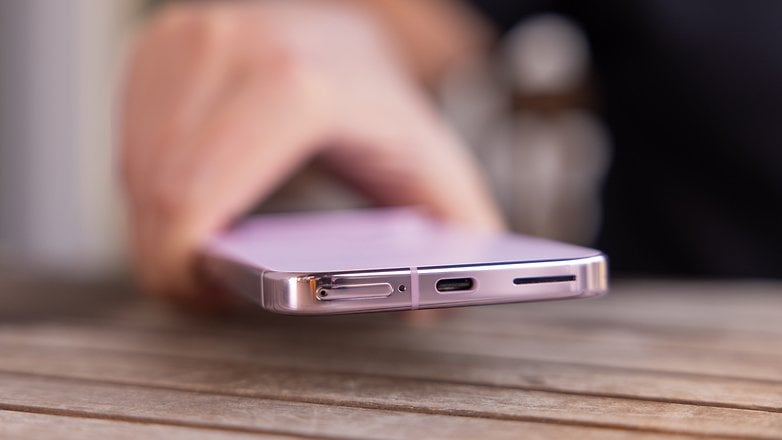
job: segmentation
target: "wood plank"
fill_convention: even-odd
[[[156,304],[136,301],[127,291],[105,298],[105,288],[60,290],[55,301],[45,301],[51,291],[5,301],[0,309],[0,367],[11,371],[43,368],[40,374],[72,375],[68,357],[101,358],[103,368],[133,370],[129,382],[144,385],[145,376],[136,371],[144,359],[185,365],[184,372],[195,376],[194,382],[173,382],[153,375],[151,386],[196,389],[222,365],[257,372],[245,379],[256,382],[258,375],[269,375],[289,385],[279,374],[295,366],[294,374],[333,384],[304,395],[308,399],[336,398],[346,385],[334,385],[338,377],[360,376],[350,386],[370,385],[393,393],[392,384],[402,379],[404,395],[378,402],[349,388],[346,395],[357,400],[328,402],[338,405],[390,405],[396,411],[429,411],[441,416],[451,408],[447,403],[418,402],[413,384],[426,383],[428,395],[455,400],[457,415],[528,423],[526,417],[555,423],[594,424],[582,407],[606,406],[611,417],[624,420],[621,409],[637,416],[636,403],[642,413],[628,425],[614,425],[614,419],[597,419],[597,423],[624,429],[653,428],[642,423],[656,405],[662,405],[666,432],[680,432],[680,427],[667,419],[707,424],[711,434],[770,436],[779,429],[777,416],[782,410],[781,312],[778,284],[746,284],[650,283],[626,287],[626,294],[613,294],[604,300],[549,303],[467,309],[439,322],[411,326],[386,315],[306,319],[246,313],[224,322],[173,314]],[[742,411],[757,409],[753,429],[739,422],[733,430],[721,430],[710,418],[724,415],[718,411]],[[481,405],[489,405],[486,413],[468,409],[468,390],[475,393]],[[546,409],[552,404],[579,413],[578,417],[561,419],[558,412]],[[533,413],[515,412],[525,405],[556,417],[550,420]],[[270,399],[290,398],[278,389],[261,387]],[[88,370],[77,369],[77,380],[91,379]],[[103,358],[136,359],[124,369],[121,362]],[[718,413],[687,412],[703,406]],[[683,404],[685,417],[672,409],[674,404]],[[696,290],[710,290],[715,294],[693,295]],[[219,393],[219,383],[204,392]],[[192,366],[211,365],[206,372]],[[52,374],[47,365],[62,367]],[[111,374],[99,380],[117,380]],[[26,353],[6,358],[5,353]],[[611,399],[608,404],[590,399]],[[0,287],[0,298],[9,294]],[[292,385],[286,391],[299,392]],[[508,394],[495,393],[497,387]]]
[[[130,435],[139,431],[141,424],[153,424],[149,434],[164,433],[173,426],[197,430],[198,435],[214,433],[258,433],[267,436],[270,431],[323,438],[399,439],[414,438],[470,439],[479,438],[516,439],[521,437],[533,439],[550,438],[624,438],[630,433],[642,438],[655,438],[657,435],[610,429],[547,424],[542,423],[417,413],[412,412],[271,400],[228,395],[222,395],[101,383],[90,380],[68,382],[53,378],[0,374],[0,395],[11,404],[24,407],[29,411],[57,411],[73,415],[74,419],[58,418],[55,422],[61,427],[87,425],[87,429]],[[28,432],[37,421],[16,416],[18,427],[14,431]],[[59,437],[59,429],[54,432],[50,426],[35,431],[49,437]],[[0,423],[5,419],[11,412],[0,412]],[[89,421],[93,416],[104,420]],[[673,438],[687,438],[676,434]],[[0,435],[5,428],[0,425]]]
[[[647,342],[685,347],[714,349],[734,353],[757,353],[782,352],[782,290],[777,283],[725,283],[730,287],[712,288],[715,294],[686,294],[686,288],[693,290],[703,289],[711,283],[671,283],[672,289],[665,283],[640,282],[621,285],[616,292],[604,299],[585,301],[574,301],[497,306],[454,310],[444,319],[428,327],[443,330],[488,334],[505,334],[547,339],[606,336],[631,345]],[[52,290],[57,298],[71,299],[64,308],[57,301],[32,299],[22,313],[5,302],[0,312],[0,318],[9,321],[16,316],[25,315],[27,320],[51,307],[60,315],[46,314],[49,321],[77,318],[108,323],[118,326],[145,326],[158,329],[178,329],[185,325],[200,327],[206,324],[213,328],[215,323],[174,313],[169,309],[150,302],[133,302],[131,294],[120,286],[118,294],[128,303],[96,309],[96,305],[107,301],[95,301],[95,295],[86,286],[83,291],[61,292],[62,288]],[[260,313],[243,313],[219,324],[219,329],[244,330],[279,326],[284,323],[305,327],[340,326],[354,328],[388,328],[399,327],[394,318],[400,315],[376,315],[335,318],[292,318]],[[761,329],[746,329],[760,321],[769,322]],[[757,320],[757,309],[766,314],[768,319]],[[741,313],[750,307],[755,314]],[[74,305],[85,295],[88,300]]]
[[[0,340],[64,344],[78,344],[109,348],[120,346],[145,350],[175,350],[208,351],[215,350],[229,356],[234,352],[265,352],[283,350],[292,346],[331,346],[336,350],[381,347],[393,350],[490,357],[504,359],[518,359],[665,372],[779,382],[782,377],[782,343],[769,346],[768,352],[748,354],[655,344],[642,344],[632,340],[618,341],[609,336],[604,338],[581,335],[569,338],[525,337],[521,335],[494,335],[490,337],[478,334],[453,332],[411,327],[397,321],[397,327],[384,328],[339,326],[299,328],[293,320],[284,325],[243,332],[221,333],[219,325],[208,329],[184,328],[177,332],[137,331],[106,329],[97,332],[91,326],[47,324],[20,326],[0,334]]]
[[[413,325],[428,332],[466,333],[479,334],[486,336],[540,338],[553,341],[559,339],[610,339],[614,342],[635,345],[649,344],[719,351],[734,354],[773,353],[782,351],[782,333],[764,331],[692,326],[689,322],[675,323],[669,320],[664,324],[652,322],[645,323],[628,320],[621,312],[614,316],[591,316],[586,313],[579,315],[570,313],[564,319],[560,309],[531,313],[526,310],[533,305],[507,305],[501,306],[449,310],[437,320],[419,320]],[[118,308],[111,313],[64,316],[49,322],[75,323],[82,322],[132,329],[145,329],[161,331],[181,331],[183,327],[198,329],[208,326],[212,332],[229,335],[234,332],[249,333],[278,329],[283,326],[294,326],[301,330],[339,329],[352,331],[356,328],[378,331],[396,331],[400,328],[399,315],[378,314],[369,316],[314,318],[283,317],[261,313],[250,313],[227,317],[223,321],[207,320],[179,314],[155,304],[137,304]],[[720,314],[723,322],[735,321],[728,310]]]
[[[660,371],[658,358],[639,359],[628,368],[625,353],[586,363],[580,356],[540,360],[539,353],[555,348],[566,354],[571,353],[567,347],[584,345],[582,334],[564,344],[559,338],[532,338],[542,350],[535,350],[536,345],[508,359],[506,354],[476,356],[468,350],[443,353],[439,343],[429,344],[436,356],[425,356],[420,348],[423,333],[457,341],[470,340],[478,344],[504,347],[501,341],[510,339],[513,347],[526,335],[507,334],[499,338],[464,336],[442,325],[451,321],[462,322],[465,314],[443,320],[428,328],[409,329],[397,320],[380,315],[379,325],[362,316],[332,319],[319,318],[315,320],[276,316],[254,327],[236,326],[231,322],[210,321],[168,313],[147,302],[140,307],[125,307],[123,311],[140,309],[155,313],[155,319],[174,326],[164,326],[169,333],[135,331],[131,328],[93,330],[89,326],[74,333],[73,326],[57,327],[39,334],[40,328],[27,326],[24,330],[36,333],[34,338],[19,338],[21,332],[15,330],[11,340],[27,343],[36,343],[75,344],[82,347],[122,347],[147,353],[165,353],[233,359],[238,358],[267,365],[306,366],[309,361],[329,370],[374,372],[391,370],[392,375],[467,382],[477,384],[506,385],[531,389],[572,392],[619,397],[635,396],[646,399],[773,410],[779,406],[780,387],[778,376],[749,380],[727,376],[734,372],[753,373],[753,367],[745,365],[748,359],[728,352],[721,358],[704,363],[719,370],[692,368],[682,374]],[[636,352],[643,349],[647,341],[630,339],[616,345],[614,338],[623,329],[615,328],[603,335],[587,335],[588,343],[611,347],[628,345]],[[362,345],[345,346],[345,341],[356,343],[356,335],[338,336],[353,332],[358,327],[370,342]],[[389,344],[385,334],[406,334],[412,345],[403,341]],[[333,334],[340,342],[319,338],[323,334]],[[482,319],[501,327],[509,321]],[[686,354],[700,358],[698,351],[683,350]],[[302,348],[287,356],[279,355],[291,351],[290,347]],[[734,367],[733,372],[724,372],[725,365]],[[686,358],[679,363],[692,365]],[[360,353],[371,352],[367,359]],[[470,309],[468,315],[481,309]],[[304,333],[296,340],[295,333]],[[772,359],[772,368],[778,363]],[[107,320],[116,316],[112,312]]]
[[[497,335],[489,337],[467,333],[451,334],[444,332],[399,332],[383,334],[382,339],[384,346],[399,348],[410,347],[420,351],[485,356],[516,359],[532,359],[544,361],[576,363],[598,366],[611,366],[667,372],[676,372],[773,381],[782,380],[782,344],[771,345],[768,352],[739,354],[715,350],[662,344],[641,344],[632,341],[588,335],[584,335],[568,338],[554,338],[541,335],[526,338],[521,335]],[[363,332],[350,338],[350,343],[359,346],[369,346],[380,337],[377,333]],[[349,333],[332,335],[335,339],[339,336],[347,337]]]
[[[38,325],[0,334],[0,340],[11,345],[117,350],[146,354],[173,354],[200,359],[227,360],[270,366],[316,367],[331,371],[383,374],[393,376],[452,381],[498,386],[503,385],[533,389],[679,402],[699,402],[711,405],[725,405],[740,408],[770,409],[779,408],[782,385],[777,381],[763,381],[707,375],[697,372],[693,374],[654,372],[654,359],[643,369],[588,365],[580,362],[553,362],[524,358],[513,358],[454,353],[428,352],[414,349],[381,346],[355,346],[323,343],[319,340],[303,340],[293,343],[287,338],[241,338],[221,337],[195,332],[189,335],[173,335],[165,333],[120,330]]]
[[[782,383],[629,369],[518,359],[396,350],[379,347],[356,348],[308,343],[297,345],[255,343],[251,341],[241,342],[197,337],[196,341],[153,334],[140,335],[114,334],[109,330],[102,331],[77,334],[67,329],[59,329],[40,338],[14,338],[0,333],[0,348],[9,355],[25,349],[41,351],[52,350],[66,353],[70,350],[89,353],[93,350],[106,350],[149,355],[172,354],[194,359],[222,360],[247,363],[261,367],[287,367],[334,372],[381,375],[435,381],[519,388],[523,389],[618,397],[775,411],[782,405]],[[12,363],[20,359],[0,360],[0,368],[15,368],[19,372],[25,366]]]
[[[615,293],[601,300],[540,303],[462,309],[452,312],[447,318],[428,326],[418,322],[419,327],[435,328],[440,331],[465,332],[540,340],[559,347],[556,339],[611,338],[613,344],[621,343],[632,347],[650,344],[722,351],[733,357],[740,353],[755,354],[782,353],[782,290],[779,283],[720,283],[713,287],[711,283],[661,283],[638,282],[620,285]],[[243,313],[215,326],[215,322],[174,313],[169,309],[152,302],[135,301],[131,291],[121,284],[111,296],[102,291],[98,297],[94,292],[112,286],[99,284],[80,288],[72,285],[49,290],[48,295],[42,295],[42,285],[36,291],[14,296],[18,307],[18,297],[29,298],[21,309],[5,301],[0,313],[0,320],[12,321],[21,316],[28,321],[36,317],[54,322],[76,318],[119,326],[144,326],[157,329],[181,329],[183,325],[198,328],[206,326],[221,330],[251,331],[288,324],[316,330],[323,327],[363,328],[395,330],[400,326],[394,318],[400,315],[376,315],[333,318],[308,318],[282,317],[260,313]],[[758,322],[757,316],[740,312],[749,308],[767,314],[772,323],[760,330],[743,328]],[[697,290],[708,290],[714,294],[697,295]],[[114,304],[108,299],[95,299],[115,296]],[[116,305],[116,299],[121,297],[124,303]],[[711,324],[700,322],[705,316]]]
[[[289,440],[303,437],[274,435],[259,433],[246,433],[157,424],[144,421],[132,421],[108,419],[96,419],[36,413],[25,411],[0,411],[0,438],[9,440],[16,439],[44,439],[73,440],[96,439],[131,440],[157,438],[164,438],[168,440],[190,440],[194,438],[209,440],[245,440],[254,439],[277,440]]]
[[[253,364],[158,355],[147,356],[123,352],[87,351],[79,353],[72,350],[61,352],[18,347],[15,351],[4,345],[4,369],[67,378],[216,394],[235,397],[239,396],[370,409],[382,409],[502,420],[531,421],[621,429],[717,436],[721,435],[772,438],[782,432],[782,413],[662,402],[567,394],[498,387],[478,386],[390,377],[262,367]],[[0,381],[6,387],[15,387],[15,381]],[[12,388],[1,395],[16,396]]]

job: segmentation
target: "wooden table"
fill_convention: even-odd
[[[0,275],[0,438],[239,438],[248,437],[281,438],[542,438],[709,437],[782,438],[782,284],[718,282],[616,282],[611,295],[602,299],[460,309],[435,321],[403,320],[396,314],[303,318],[269,315],[251,308],[234,316],[216,319],[186,315],[113,283],[82,284],[38,281],[7,273]]]

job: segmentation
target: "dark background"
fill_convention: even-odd
[[[504,31],[525,17],[535,13],[554,12],[568,16],[582,27],[590,41],[600,112],[610,129],[613,143],[613,161],[605,186],[603,223],[597,246],[609,253],[614,273],[654,274],[688,276],[782,276],[782,32],[782,2],[641,0],[635,1],[510,2],[499,0],[473,0],[474,5]]]

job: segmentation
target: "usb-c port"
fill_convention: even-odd
[[[436,290],[441,293],[447,293],[463,291],[469,291],[473,289],[476,281],[472,278],[453,278],[451,279],[442,279],[437,281],[436,286]]]

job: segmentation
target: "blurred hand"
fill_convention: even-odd
[[[334,3],[289,1],[281,2],[196,2],[169,6],[156,15],[140,35],[130,61],[122,112],[122,166],[128,198],[134,262],[143,285],[151,292],[188,302],[203,299],[204,287],[197,283],[193,267],[199,244],[264,198],[305,162],[315,157],[360,191],[382,204],[415,204],[427,208],[432,214],[456,222],[490,229],[502,227],[500,217],[470,154],[439,118],[376,22],[367,14]]]

